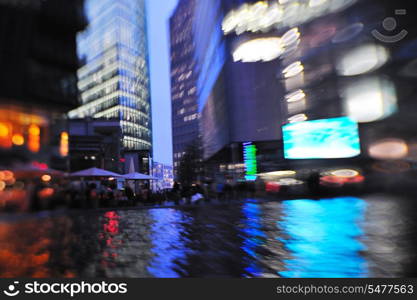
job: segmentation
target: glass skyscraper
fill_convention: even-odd
[[[81,106],[69,113],[69,118],[84,118],[88,117],[120,120],[122,131],[123,147],[125,151],[151,151],[152,145],[151,110],[147,37],[145,0],[87,0],[85,9],[89,22],[88,29],[78,36],[78,54],[84,65],[78,70],[78,86],[81,97]]]
[[[195,20],[195,14],[196,0],[180,0],[173,14],[170,19],[170,33],[171,43],[170,47],[171,59],[171,83],[172,117],[173,149],[174,168],[176,176],[182,159],[190,145],[197,145],[199,136],[199,118],[197,100],[197,79],[195,69],[196,64],[195,57],[195,46],[193,34],[193,27]]]

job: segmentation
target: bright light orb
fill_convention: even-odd
[[[50,182],[52,178],[51,176],[46,174],[47,175],[43,175],[41,178],[42,181],[46,182]]]
[[[330,174],[337,177],[346,178],[351,178],[355,177],[359,175],[359,172],[355,170],[349,169],[343,169],[339,170],[336,170],[331,172]]]
[[[291,29],[285,33],[282,37],[282,41],[283,45],[287,48],[290,48],[294,46],[295,45],[299,44],[301,35],[298,28],[297,27],[292,29]]]
[[[251,4],[247,3],[242,4],[239,8],[230,11],[223,20],[222,27],[224,34],[230,34],[233,32],[239,35],[245,32],[267,32],[274,28],[279,29],[299,25],[329,13],[342,10],[353,4],[357,0],[305,0],[301,1],[293,0],[276,0],[274,1],[259,1]]]
[[[278,181],[278,183],[282,186],[292,186],[301,185],[305,183],[303,181],[292,178],[283,178]]]
[[[385,80],[378,78],[368,78],[352,83],[346,87],[343,93],[345,114],[360,123],[367,123],[385,119],[397,111],[397,102],[396,91],[394,85],[391,81]]]
[[[17,146],[21,146],[23,145],[25,140],[24,141],[24,137],[20,134],[16,134],[14,135],[13,135],[12,139],[12,143]]]
[[[294,123],[303,122],[309,119],[308,118],[305,114],[299,114],[294,116],[293,116],[288,119],[289,123]]]
[[[233,54],[233,58],[235,62],[241,61],[242,62],[257,62],[262,61],[266,62],[271,61],[279,57],[284,51],[283,44],[282,46],[281,38],[277,37],[270,37],[266,38],[259,38],[248,41],[241,44],[237,47]]]
[[[407,144],[404,140],[392,138],[390,139],[385,139],[377,142],[373,144],[369,147],[369,153],[370,157],[377,159],[386,160],[393,160],[402,159],[406,157],[409,153],[409,149]]]
[[[287,102],[290,103],[292,103],[300,101],[304,99],[305,99],[306,95],[303,90],[298,90],[294,92],[289,94],[285,97]]]
[[[353,76],[367,73],[378,69],[382,66],[387,62],[389,58],[389,54],[386,48],[382,46],[371,44],[356,47],[347,53],[341,58],[337,64],[337,69],[339,74],[343,76]]]
[[[302,63],[299,61],[293,63],[284,69],[282,72],[285,78],[290,78],[296,76],[302,72],[304,71],[304,67]]]
[[[309,2],[309,6],[312,8],[314,8],[325,4],[329,1],[327,0],[311,0]]]
[[[280,171],[277,171],[261,174],[262,177],[281,177],[285,176],[286,177],[290,176],[294,176],[298,173],[296,171],[290,170],[284,170]]]

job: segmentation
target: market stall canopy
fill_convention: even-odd
[[[80,171],[73,173],[70,174],[70,177],[123,177],[122,175],[102,169],[96,168],[92,168],[88,169]]]
[[[28,178],[37,177],[48,174],[48,175],[57,176],[64,176],[64,172],[48,168],[43,168],[30,164],[26,164],[28,165],[24,165],[13,168],[12,170],[16,178]]]
[[[122,176],[124,178],[128,180],[159,180],[159,178],[154,177],[147,175],[135,172],[134,173],[130,173]]]

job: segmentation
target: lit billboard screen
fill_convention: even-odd
[[[348,158],[358,156],[361,152],[358,125],[355,121],[348,117],[299,122],[290,124],[283,126],[284,152],[285,159],[323,159]]]

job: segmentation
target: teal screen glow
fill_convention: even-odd
[[[244,161],[246,172],[246,177],[245,175],[246,180],[251,181],[256,180],[257,176],[257,149],[256,145],[255,145],[250,142],[248,143],[244,143],[243,146],[244,157]]]
[[[352,197],[340,197],[340,198],[316,200],[303,199],[282,202],[283,217],[277,224],[284,234],[276,239],[284,244],[284,248],[289,252],[284,260],[284,269],[278,272],[281,277],[292,278],[363,278],[369,276],[369,267],[363,253],[367,248],[361,240],[365,232],[362,226],[367,210],[367,203],[363,199]]]
[[[348,158],[358,156],[361,152],[358,125],[355,121],[348,117],[299,122],[283,126],[284,151],[284,155],[286,159],[303,159]]]

